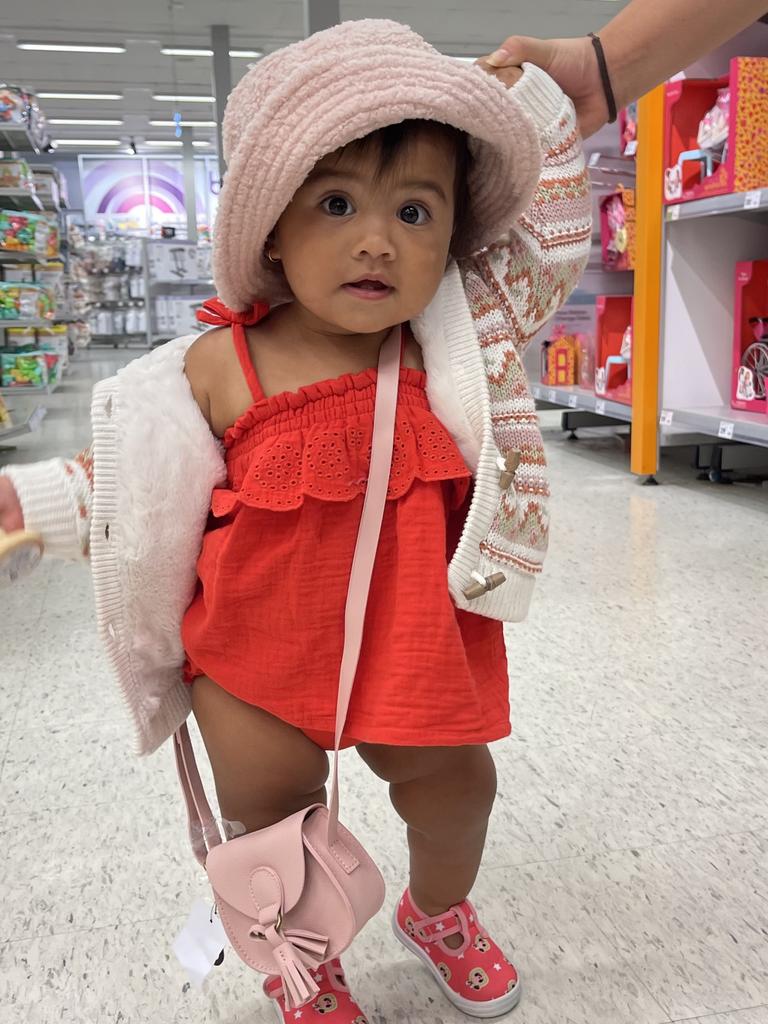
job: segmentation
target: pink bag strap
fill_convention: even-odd
[[[347,716],[361,649],[363,630],[373,568],[383,519],[392,461],[402,345],[401,327],[396,326],[381,345],[379,357],[370,468],[350,577],[345,612],[345,630],[337,702],[333,779],[329,804],[328,845],[334,845],[338,837],[339,789],[338,766],[339,748]],[[197,766],[187,725],[183,723],[174,735],[175,759],[187,809],[190,840],[197,860],[204,866],[208,851],[223,841],[207,800]]]

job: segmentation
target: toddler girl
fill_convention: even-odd
[[[96,387],[93,405],[94,445],[78,459],[7,468],[0,480],[0,526],[40,531],[48,553],[91,555],[100,629],[138,731],[140,754],[155,750],[193,710],[213,767],[221,814],[232,830],[258,831],[326,797],[327,750],[332,748],[346,593],[368,474],[379,349],[394,328],[401,331],[401,362],[392,470],[344,739],[389,786],[392,803],[407,826],[411,879],[394,912],[395,935],[425,965],[446,997],[469,1016],[490,1017],[509,1011],[521,997],[518,975],[467,899],[479,869],[495,788],[494,764],[486,744],[509,734],[508,673],[502,623],[524,618],[547,545],[547,487],[543,448],[521,358],[524,345],[567,298],[582,271],[590,241],[590,200],[572,106],[550,79],[533,66],[496,72],[441,55],[408,28],[388,20],[346,22],[266,57],[245,76],[230,97],[223,131],[228,169],[215,228],[214,271],[219,298],[206,303],[201,317],[213,330],[163,346]],[[318,969],[311,1010],[343,1024],[365,1020],[336,959]],[[295,1020],[277,976],[264,982],[280,1021]]]

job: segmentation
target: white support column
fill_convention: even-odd
[[[185,207],[187,219],[187,240],[196,244],[198,240],[196,204],[196,192],[195,169],[193,139],[193,130],[183,126],[182,131],[184,186]]]
[[[338,25],[341,21],[339,0],[304,0],[305,24],[305,35],[308,36],[315,32]]]
[[[217,140],[219,171],[220,182],[223,181],[226,168],[223,153],[222,126],[226,102],[232,88],[231,64],[230,55],[230,33],[228,25],[212,25],[211,30],[211,41],[213,52],[213,79],[212,84],[215,101],[215,116],[217,124]]]

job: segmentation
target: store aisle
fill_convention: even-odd
[[[768,861],[768,717],[764,681],[765,526],[768,493],[693,483],[690,470],[667,465],[660,489],[643,489],[631,478],[614,439],[564,443],[554,415],[544,416],[556,489],[553,547],[529,623],[508,629],[515,735],[494,746],[500,786],[483,872],[472,896],[494,936],[504,937],[523,978],[523,1001],[509,1019],[517,1024],[654,1024],[681,1020],[711,1024],[768,1023],[768,955],[765,884]],[[48,1024],[60,1020],[130,1024],[255,1024],[273,1019],[259,992],[259,981],[231,952],[214,972],[205,995],[188,988],[170,945],[204,879],[188,849],[170,747],[146,761],[133,758],[116,694],[95,636],[89,578],[83,566],[52,564],[2,596],[4,635],[0,679],[0,1024]],[[374,852],[389,884],[387,906],[345,958],[351,984],[372,1023],[456,1024],[465,1020],[442,999],[417,962],[407,957],[391,936],[387,917],[406,877],[405,837],[380,782],[349,751],[344,760],[343,818]],[[42,437],[24,443],[30,459],[74,450],[87,439],[88,384],[126,359],[110,353],[82,363],[54,397]]]

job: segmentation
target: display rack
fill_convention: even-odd
[[[768,447],[768,415],[734,409],[731,405],[732,345],[734,330],[734,270],[736,262],[768,258],[768,182],[750,190],[665,206],[663,200],[664,179],[665,85],[644,96],[638,104],[638,144],[636,154],[636,254],[634,279],[632,396],[631,407],[604,400],[585,388],[552,388],[534,383],[533,396],[542,404],[594,415],[594,424],[631,423],[631,469],[634,474],[652,479],[658,470],[660,448],[670,444],[741,444]],[[690,77],[716,77],[726,72],[732,56],[768,56],[768,26],[758,23],[685,73]],[[609,185],[611,175],[622,170],[620,159],[604,149],[605,129],[593,144],[598,150],[587,157],[594,185]],[[600,271],[593,253],[585,278],[570,301],[577,304],[596,289],[590,275],[600,282]],[[538,356],[527,360],[530,375],[537,381]]]
[[[659,321],[659,399],[657,408],[656,449],[670,428],[692,429],[711,439],[709,443],[741,444],[768,449],[768,414],[739,410],[731,406],[735,317],[735,263],[768,258],[768,167],[764,187],[662,206],[663,243],[660,247],[662,292]],[[768,56],[768,26],[758,23],[687,71],[687,77],[713,78],[728,72],[731,57]],[[664,123],[661,115],[654,127],[661,146],[663,142]]]

